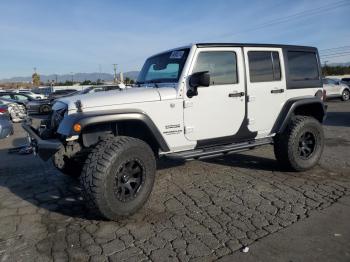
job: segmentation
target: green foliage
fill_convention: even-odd
[[[33,86],[40,86],[41,83],[39,74],[35,73],[32,75],[32,80]]]
[[[323,65],[322,70],[323,75],[327,76],[328,75],[341,75],[350,74],[350,66],[324,66]]]

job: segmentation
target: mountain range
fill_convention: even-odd
[[[73,75],[73,80],[76,82],[82,82],[86,80],[95,81],[99,79],[103,80],[104,81],[112,81],[114,78],[114,74],[93,72],[94,73],[76,73],[72,75],[70,74],[54,75],[56,74],[46,75],[40,75],[41,82],[45,83],[49,81],[56,80],[54,81],[60,82],[71,81]],[[26,76],[24,77],[14,77],[5,79],[1,79],[0,82],[4,83],[7,82],[28,82],[32,81],[32,80],[31,76]],[[124,79],[127,77],[135,81],[139,73],[139,71],[130,71],[128,72],[123,73]],[[117,75],[119,79],[119,72]]]

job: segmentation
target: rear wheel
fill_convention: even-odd
[[[342,100],[344,101],[348,101],[350,98],[350,94],[349,90],[345,89],[342,93]]]
[[[275,137],[274,146],[274,150],[276,158],[280,163],[284,167],[290,168],[297,171],[302,171],[307,170],[315,166],[318,162],[323,151],[324,143],[324,135],[322,125],[315,118],[304,116],[295,116],[291,121],[285,131]]]
[[[90,154],[85,163],[80,179],[83,189],[84,196],[88,205],[105,217],[112,220],[131,215],[140,209],[147,200],[153,187],[156,169],[155,157],[153,151],[146,143],[141,140],[129,137],[120,136],[105,139],[101,141]]]

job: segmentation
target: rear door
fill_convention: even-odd
[[[257,138],[269,135],[285,101],[286,84],[284,63],[282,49],[278,48],[246,47],[244,50],[245,60],[247,71],[248,114],[249,130],[254,132],[258,132]]]
[[[214,47],[209,48],[199,48],[196,50],[189,74],[202,71],[209,71],[210,75],[210,87],[198,87],[198,95],[191,98],[186,97],[184,103],[184,111],[185,135],[187,139],[193,141],[208,140],[213,139],[207,142],[217,143],[213,140],[220,138],[235,135],[241,126],[245,116],[245,89],[244,66],[242,48],[236,47]],[[203,146],[206,143],[202,141]]]

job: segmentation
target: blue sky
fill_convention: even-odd
[[[73,72],[98,72],[101,66],[102,72],[113,73],[112,63],[118,63],[121,71],[139,70],[146,57],[154,53],[174,47],[196,42],[244,42],[298,44],[316,46],[320,49],[324,49],[350,45],[350,0],[345,1],[335,0],[331,1],[321,0],[316,1],[296,0],[291,1],[283,0],[257,0],[253,1],[227,0],[178,0],[174,1],[166,0],[147,1],[69,0],[51,1],[45,0],[0,1],[0,79],[15,76],[27,76],[32,74],[33,67],[37,67],[40,74],[63,74]],[[327,59],[331,62],[350,62],[350,56]],[[296,17],[288,17],[306,10],[314,10]],[[331,8],[340,4],[344,5],[339,8]],[[272,26],[267,24],[273,21]],[[286,20],[281,22],[281,18]]]

